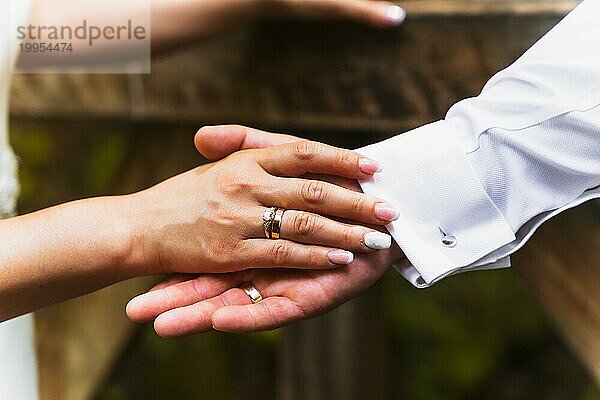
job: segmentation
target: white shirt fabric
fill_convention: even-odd
[[[30,0],[2,0],[0,4],[0,218],[13,215],[18,191],[18,186],[16,176],[16,160],[9,146],[8,137],[8,103],[11,63],[11,45],[10,26],[16,22],[23,25],[27,19],[30,6]],[[31,315],[26,315],[0,324],[0,399],[23,400],[34,400],[38,398],[37,377],[33,336],[33,319]]]
[[[585,0],[514,63],[490,79],[477,97],[464,100],[452,106],[444,119],[357,151],[382,163],[384,172],[361,184],[364,191],[390,201],[401,213],[400,218],[387,227],[408,258],[396,266],[400,272],[417,287],[426,287],[449,275],[475,269],[510,267],[509,255],[519,249],[542,223],[563,211],[600,196],[600,22],[600,0]]]

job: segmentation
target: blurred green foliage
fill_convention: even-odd
[[[430,289],[419,291],[407,284],[395,271],[391,271],[372,290],[382,291],[381,309],[385,322],[385,336],[371,339],[385,341],[389,364],[381,367],[389,377],[389,398],[434,400],[499,399],[521,400],[542,399],[589,400],[600,399],[600,394],[583,369],[553,333],[518,278],[509,270],[467,274],[447,279]],[[155,124],[41,121],[35,122],[13,121],[13,146],[21,159],[20,174],[22,189],[20,211],[25,212],[77,198],[105,194],[124,193],[143,188],[202,162],[193,147],[192,139],[195,128],[184,124],[159,125]],[[99,394],[97,400],[176,399],[240,399],[240,393],[251,393],[262,400],[275,399],[279,377],[277,357],[281,331],[236,336],[216,333],[176,340],[164,340],[155,335],[150,325],[140,329],[121,360]],[[372,140],[369,135],[346,135],[331,133],[311,137],[351,148]]]

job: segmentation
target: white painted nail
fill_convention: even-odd
[[[390,235],[380,232],[370,232],[364,235],[364,242],[367,247],[377,250],[388,249],[390,248],[392,243],[392,239]]]
[[[394,5],[392,6],[386,6],[383,12],[385,17],[392,23],[396,25],[401,24],[404,20],[406,16],[406,11],[399,6]]]

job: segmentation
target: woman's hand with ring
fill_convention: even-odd
[[[277,267],[323,269],[351,263],[355,252],[367,252],[390,247],[391,239],[388,235],[366,227],[339,222],[324,215],[375,225],[385,225],[398,217],[397,212],[386,202],[333,184],[317,180],[298,178],[307,174],[326,174],[352,179],[367,179],[379,170],[378,164],[354,152],[308,141],[300,141],[270,148],[238,152],[223,160],[179,175],[145,191],[129,196],[132,203],[130,218],[133,233],[130,262],[142,269],[144,273],[183,272],[228,272],[253,268]],[[279,241],[265,238],[263,219],[264,210],[272,206],[287,209],[281,220]]]

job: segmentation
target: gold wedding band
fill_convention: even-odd
[[[271,238],[274,239],[279,239],[281,234],[281,228],[283,215],[286,210],[283,208],[277,208],[274,215],[273,222],[271,228]]]
[[[283,215],[286,210],[284,208],[272,207],[268,207],[264,212],[262,218],[263,224],[263,228],[266,238],[271,239],[279,239],[280,237],[282,221]]]
[[[274,219],[277,208],[275,207],[269,207],[264,211],[262,219],[263,221],[263,227],[266,239],[271,239],[272,229]]]
[[[255,304],[263,300],[263,298],[260,293],[253,285],[249,284],[245,286],[242,289],[249,297],[251,301]]]

